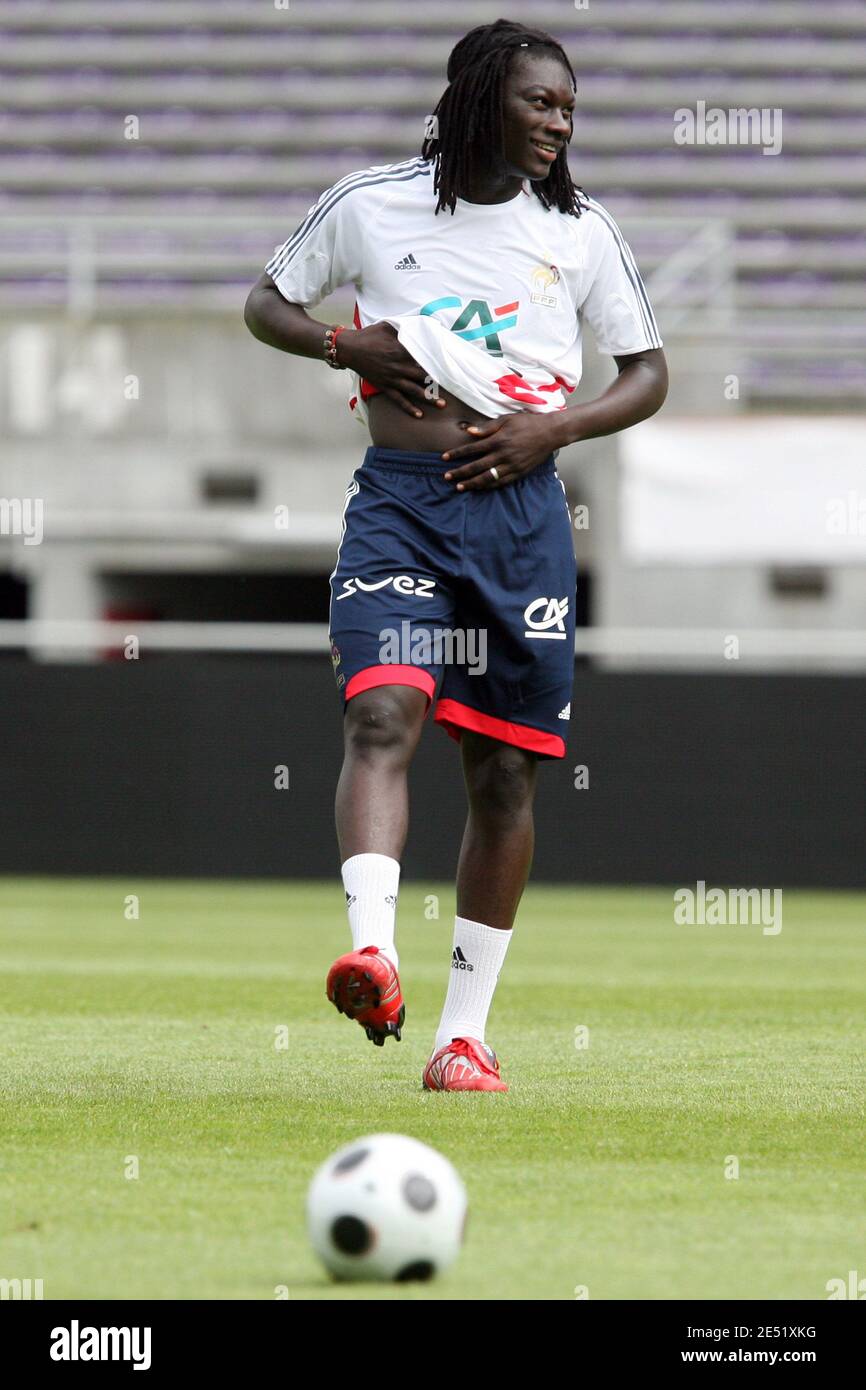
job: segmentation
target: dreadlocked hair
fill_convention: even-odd
[[[434,161],[434,190],[439,194],[435,212],[449,208],[453,216],[459,189],[464,191],[489,170],[490,152],[504,149],[503,111],[504,82],[515,53],[542,49],[559,59],[570,75],[573,89],[576,85],[574,73],[563,48],[549,33],[500,18],[493,23],[472,28],[456,45],[449,56],[447,75],[449,84],[435,108],[433,126],[422,146],[421,157]],[[544,206],[577,217],[586,209],[583,190],[573,183],[567,164],[567,148],[562,148],[544,180],[532,180],[532,189]]]

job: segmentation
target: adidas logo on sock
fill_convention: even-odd
[[[356,901],[356,895],[352,895],[346,890],[346,905],[347,909],[352,907]]]
[[[416,260],[413,253],[410,252],[403,258],[394,265],[395,270],[422,270],[421,266]]]
[[[397,898],[396,895],[385,895],[385,902],[388,906],[392,907],[396,907]]]
[[[461,948],[458,946],[453,949],[451,968],[469,971],[474,971],[474,966],[467,961]]]
[[[570,701],[558,715],[558,718],[565,720],[570,719],[571,711]]]

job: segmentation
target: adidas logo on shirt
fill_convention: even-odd
[[[394,265],[395,270],[421,270],[422,268],[415,258],[413,253],[410,252],[403,258]]]
[[[454,948],[452,955],[452,969],[458,969],[473,972],[474,966],[467,961],[461,948],[458,946]]]
[[[571,714],[570,701],[558,715],[558,719],[569,720]]]

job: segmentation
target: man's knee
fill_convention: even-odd
[[[533,752],[495,741],[490,748],[476,746],[467,750],[464,759],[465,778],[469,795],[474,806],[483,813],[512,815],[531,806],[535,790],[537,759]]]
[[[363,756],[380,752],[398,755],[410,752],[418,736],[426,702],[422,692],[410,688],[374,687],[355,696],[348,702],[344,718],[346,747]]]

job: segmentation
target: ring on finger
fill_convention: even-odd
[[[488,470],[495,480],[499,482],[499,474],[498,470],[496,466],[493,466]]]

